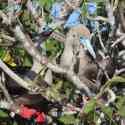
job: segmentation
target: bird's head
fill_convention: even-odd
[[[39,32],[41,34],[44,36],[49,36],[53,31],[53,29],[47,25],[43,25],[45,26],[40,27]]]

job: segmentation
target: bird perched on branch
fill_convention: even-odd
[[[61,63],[64,67],[67,66],[65,67],[70,67],[73,61],[73,56],[78,53],[79,53],[80,49],[80,42],[81,40],[81,44],[84,46],[82,47],[83,49],[81,50],[86,52],[87,51],[83,48],[87,48],[91,55],[95,57],[92,58],[95,58],[96,57],[93,49],[92,48],[90,40],[90,33],[87,27],[86,27],[82,24],[78,24],[80,25],[77,25],[71,28],[67,34],[66,39],[64,51],[62,55],[61,62]],[[85,61],[87,60],[85,59],[84,59]],[[83,39],[84,38],[86,39]]]
[[[73,70],[78,74],[82,82],[88,84],[93,83],[88,79],[87,79],[86,75],[83,73],[87,71],[87,67],[94,64],[94,66],[91,66],[93,70],[97,71],[97,66],[92,62],[92,58],[90,56],[91,55],[95,60],[96,56],[96,55],[90,41],[90,37],[91,35],[87,27],[86,28],[83,24],[79,24],[71,28],[70,29],[67,34],[66,36],[66,40],[64,44],[65,45],[63,53],[61,57],[60,63],[62,67],[71,70]],[[89,55],[87,54],[87,51],[89,52],[91,54]],[[90,73],[89,71],[90,74],[91,72],[91,68],[89,69]],[[75,69],[77,70],[76,72]],[[87,50],[86,52],[86,48]],[[75,68],[76,66],[77,68]],[[88,77],[88,74],[87,75]]]

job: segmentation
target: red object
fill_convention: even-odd
[[[23,105],[21,105],[19,115],[23,117],[23,118],[30,119],[36,112],[36,110],[32,109],[29,108]]]
[[[43,113],[37,112],[37,116],[35,120],[36,120],[37,123],[41,123],[45,122],[45,114],[42,112]]]
[[[27,107],[23,105],[22,106],[21,104],[20,109],[19,115],[24,118],[27,119],[29,119],[33,117],[33,116],[37,117],[35,119],[37,123],[44,123],[45,121],[45,114],[42,112],[38,112],[37,110],[30,108]]]

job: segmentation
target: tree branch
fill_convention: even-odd
[[[9,103],[13,103],[13,102],[10,95],[9,94],[6,88],[2,83],[2,74],[0,77],[0,87],[3,92],[4,95]],[[4,77],[4,76],[3,75],[3,77]]]
[[[57,65],[51,64],[53,63],[48,62],[48,59],[40,54],[39,52],[34,45],[32,41],[32,40],[29,35],[25,33],[26,34],[24,34],[19,25],[16,25],[12,30],[14,33],[16,38],[18,38],[22,43],[24,47],[31,56],[35,59],[42,64],[44,64],[54,72],[62,74],[65,74],[68,79],[73,82],[75,86],[79,89],[81,89],[85,91],[89,96],[91,96],[91,92],[87,86],[86,87],[85,83],[81,83],[81,82],[78,76],[77,76],[72,72],[62,68]],[[10,76],[19,84],[28,90],[32,91],[34,91],[30,88],[34,86],[32,85],[30,85],[15,74],[2,62],[2,60],[0,61],[1,63],[1,68]],[[38,88],[35,86],[38,90],[40,88]],[[5,69],[3,67],[4,65]],[[5,16],[6,18],[6,15]]]

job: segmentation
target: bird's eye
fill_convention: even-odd
[[[43,30],[45,31],[46,28],[44,26]]]

